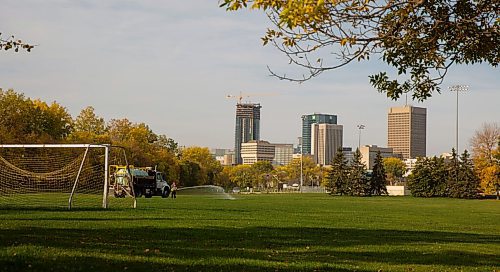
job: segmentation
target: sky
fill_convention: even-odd
[[[265,14],[259,11],[228,12],[219,7],[217,0],[105,0],[3,0],[0,12],[0,31],[4,37],[12,35],[38,46],[31,52],[0,52],[0,88],[7,89],[11,88],[32,98],[39,98],[47,102],[56,101],[66,107],[75,118],[84,107],[93,106],[97,114],[105,119],[126,118],[134,122],[145,122],[156,134],[164,134],[178,142],[182,146],[204,146],[212,148],[234,148],[235,99],[227,99],[225,95],[256,94],[243,101],[261,103],[261,139],[276,143],[296,143],[301,133],[301,118],[303,114],[320,113],[337,114],[339,124],[344,125],[344,146],[357,147],[359,134],[357,124],[364,124],[365,128],[361,133],[361,144],[387,145],[387,114],[389,107],[405,105],[405,98],[394,102],[371,87],[368,77],[384,68],[380,61],[360,62],[329,72],[302,84],[279,80],[269,75],[268,66],[277,72],[300,73],[299,69],[289,65],[283,55],[271,46],[263,46],[260,39],[270,25]],[[451,69],[442,85],[443,91],[424,102],[408,101],[411,105],[427,108],[427,155],[438,155],[449,150],[455,145],[456,95],[448,90],[449,86],[460,84],[469,85],[469,91],[459,96],[459,129],[460,149],[469,148],[469,139],[484,122],[500,122],[500,70],[485,64],[470,66],[456,66]]]

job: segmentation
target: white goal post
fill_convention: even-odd
[[[112,148],[121,148],[107,144],[0,144],[0,204],[27,206],[36,206],[36,202],[47,204],[51,202],[57,202],[58,207],[62,206],[62,200],[67,198],[67,206],[70,210],[74,206],[75,198],[80,206],[84,208],[86,204],[92,207],[98,199],[102,198],[101,208],[108,208],[110,199],[110,190],[115,191],[114,195],[116,198],[116,186],[110,183],[110,164],[110,153]],[[128,165],[125,152],[113,152],[115,156],[112,162],[116,164]],[[114,204],[124,204],[126,196],[133,201],[132,207],[136,206],[134,195],[130,188],[127,194],[120,194],[121,200],[113,200]],[[126,191],[120,184],[120,190]],[[131,183],[126,186],[133,187]]]

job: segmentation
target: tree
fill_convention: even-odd
[[[72,123],[71,117],[65,108],[55,102],[49,105],[41,100],[32,100],[26,97],[21,93],[17,93],[11,89],[5,92],[0,88],[0,142],[5,143],[47,143],[64,141],[71,131]]]
[[[321,181],[323,175],[320,167],[316,165],[313,159],[309,156],[303,156],[302,161],[302,165],[303,185],[305,186],[312,183],[316,177],[319,177]],[[295,158],[287,165],[279,169],[281,169],[287,173],[285,181],[290,181],[298,183],[300,182],[300,171],[301,165],[300,158]]]
[[[16,53],[20,50],[18,49],[23,49],[30,53],[34,46],[24,42],[23,41],[18,39],[16,40],[14,36],[10,36],[10,37],[6,39],[2,38],[2,33],[0,33],[0,50],[5,50],[5,51],[13,49]]]
[[[180,166],[179,185],[182,186],[187,187],[200,185],[200,181],[204,179],[204,174],[203,176],[202,170],[199,164],[195,162],[187,161],[182,161],[180,162]]]
[[[478,159],[485,160],[487,164],[492,164],[494,160],[494,154],[495,150],[497,150],[500,137],[500,125],[497,123],[484,123],[479,130],[476,131],[470,141],[474,157]]]
[[[455,179],[450,178],[448,186],[448,196],[456,198],[477,198],[478,194],[479,183],[479,179],[474,171],[472,162],[470,158],[470,154],[465,150],[463,154],[461,155],[457,173],[459,178]]]
[[[350,195],[361,196],[369,196],[371,193],[370,189],[371,189],[370,181],[367,178],[366,172],[366,168],[365,164],[361,160],[362,156],[358,147],[354,154],[353,160],[351,164],[348,178],[349,182],[348,183],[348,188],[347,190]]]
[[[214,184],[214,180],[217,175],[221,172],[223,168],[219,162],[212,156],[208,148],[204,147],[189,147],[182,150],[181,161],[187,161],[196,163],[200,165],[201,176],[200,185],[205,184]]]
[[[165,135],[158,135],[157,140],[154,144],[158,146],[166,149],[171,152],[175,154],[179,154],[180,152],[178,147],[178,143],[173,140],[173,139],[168,137]]]
[[[397,158],[384,158],[383,160],[384,168],[386,172],[387,179],[390,185],[394,185],[398,184],[406,171],[406,165],[401,159]]]
[[[72,141],[90,143],[109,143],[110,141],[109,136],[108,138],[105,122],[103,118],[96,115],[92,106],[88,106],[80,111],[80,114],[75,118],[74,125],[74,129],[70,139]]]
[[[446,192],[447,196],[454,197],[451,195],[456,195],[456,192],[460,189],[456,187],[460,184],[460,180],[459,174],[461,170],[459,161],[458,156],[455,149],[453,147],[452,149],[451,158],[447,165],[447,173],[448,171],[447,180],[447,188]]]
[[[408,179],[408,187],[412,195],[418,197],[427,197],[446,196],[447,178],[448,170],[442,157],[438,158],[435,156],[432,158],[418,158],[414,169]]]
[[[374,163],[372,176],[370,180],[370,187],[371,185],[370,191],[372,195],[386,195],[387,193],[386,183],[387,183],[386,179],[386,175],[383,160],[381,156],[380,151],[378,151],[375,158]]]
[[[266,161],[260,161],[253,163],[251,166],[251,171],[253,175],[253,186],[260,189],[260,190],[269,189],[271,184],[272,174],[274,168],[270,162]]]
[[[302,82],[319,75],[325,71],[336,69],[355,61],[367,60],[372,56],[381,56],[382,60],[397,71],[396,79],[390,79],[386,71],[370,76],[370,82],[379,92],[383,92],[393,99],[399,98],[402,94],[412,91],[414,99],[424,100],[440,90],[440,85],[450,67],[455,64],[471,64],[485,62],[494,67],[498,66],[500,37],[498,13],[499,7],[498,1],[455,1],[439,0],[415,1],[403,0],[387,1],[368,0],[364,1],[352,0],[341,1],[333,0],[220,0],[221,6],[229,10],[238,10],[244,8],[265,10],[274,27],[268,29],[262,40],[264,45],[271,44],[287,56],[290,62],[304,69],[307,73],[299,78],[279,75],[270,69],[271,74],[279,78]]]
[[[235,165],[237,166],[233,166],[227,167],[227,171],[231,181],[235,184],[240,187],[252,187],[253,177],[252,170],[250,165]]]
[[[343,152],[337,152],[331,164],[331,168],[328,172],[328,187],[330,191],[330,194],[335,195],[344,195],[349,193],[349,180],[348,176],[349,172],[349,167],[347,163],[347,159],[345,157]]]
[[[470,141],[473,154],[473,159],[476,172],[480,179],[480,185],[481,191],[486,194],[496,194],[496,187],[500,186],[500,162],[498,156],[499,152],[500,126],[496,123],[486,123],[478,130],[474,134]]]

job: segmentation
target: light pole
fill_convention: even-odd
[[[455,146],[457,154],[459,154],[459,108],[459,92],[465,92],[469,90],[469,86],[465,85],[454,85],[449,87],[450,91],[455,92],[456,92],[456,142]]]
[[[357,125],[357,127],[359,132],[358,135],[358,151],[360,148],[361,132],[361,130],[365,128],[365,125],[361,124]]]
[[[303,142],[302,140],[300,152],[301,153],[300,158],[300,191],[302,194],[303,178]]]

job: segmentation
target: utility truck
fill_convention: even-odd
[[[138,168],[131,166],[128,167],[124,166],[113,166],[115,170],[112,175],[112,184],[115,197],[124,197],[128,193],[132,194],[136,197],[140,197],[144,195],[147,199],[153,196],[160,196],[163,198],[167,198],[170,193],[170,187],[166,180],[165,174],[150,167],[142,167]],[[130,193],[131,184],[134,190]]]

